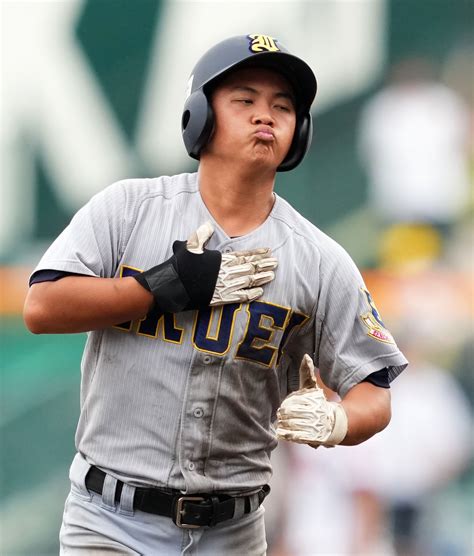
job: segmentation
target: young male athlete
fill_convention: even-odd
[[[360,443],[385,427],[390,419],[389,382],[405,367],[407,362],[386,330],[357,269],[345,251],[304,218],[273,192],[276,172],[290,170],[302,161],[311,140],[310,108],[316,92],[316,80],[310,67],[270,36],[235,36],[214,46],[199,60],[190,79],[182,120],[183,137],[189,155],[200,160],[198,173],[156,178],[121,181],[103,190],[79,211],[36,266],[25,306],[25,321],[33,333],[89,332],[82,364],[81,411],[76,437],[77,454],[70,469],[71,491],[66,503],[60,537],[63,554],[231,554],[262,555],[266,549],[262,504],[271,473],[270,456],[278,437],[314,446]],[[314,381],[314,364],[326,384],[341,395],[342,403],[328,402]]]

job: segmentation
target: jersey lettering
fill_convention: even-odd
[[[210,353],[219,355],[223,355],[228,352],[232,340],[235,317],[236,313],[242,305],[235,303],[198,311],[196,317],[193,334],[193,344],[196,349]]]
[[[246,333],[243,340],[239,346],[236,355],[236,359],[245,359],[257,362],[270,367],[278,353],[278,346],[272,345],[273,338],[276,331],[284,329],[291,309],[264,302],[255,301],[245,308],[249,314]]]
[[[290,335],[295,329],[306,323],[309,317],[301,313],[294,312],[289,308],[262,301],[254,301],[246,306],[247,324],[244,336],[237,348],[236,359],[246,359],[269,367],[279,363]],[[243,305],[234,303],[201,310],[196,312],[192,336],[193,347],[198,350],[215,355],[225,355],[235,343],[234,334],[234,327],[236,315]],[[130,321],[116,325],[115,328],[129,332],[133,330],[139,335],[154,339],[158,338],[161,326],[161,338],[169,343],[182,344],[185,329],[178,327],[174,314],[161,312],[154,308],[143,319],[134,322]],[[120,277],[133,276],[143,271],[136,268],[123,265],[120,272]],[[278,343],[274,339],[277,330],[284,330]]]
[[[292,312],[287,326],[286,326],[281,340],[280,345],[278,352],[277,363],[278,364],[280,360],[282,355],[288,338],[290,334],[296,327],[300,327],[308,321],[309,317],[301,313],[296,312]]]
[[[184,329],[177,327],[175,320],[175,315],[170,313],[164,313],[159,311],[154,307],[145,318],[141,320],[138,327],[137,334],[153,338],[158,338],[158,328],[161,323],[162,330],[162,338],[166,341],[180,344],[182,340]]]

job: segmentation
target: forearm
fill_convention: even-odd
[[[362,382],[351,389],[342,401],[342,405],[348,417],[348,431],[346,437],[341,443],[343,445],[355,445],[363,442],[382,430],[390,423],[391,413],[390,390],[378,387],[366,382]]]
[[[100,278],[81,276],[69,276],[59,280],[35,284],[29,289],[24,308],[24,319],[27,326],[32,333],[74,333],[106,328],[124,322],[140,318],[146,315],[153,303],[153,295],[145,289],[132,277],[122,278]]]

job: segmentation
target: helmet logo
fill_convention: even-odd
[[[248,37],[251,41],[249,46],[251,51],[256,53],[265,51],[272,52],[276,52],[281,50],[276,44],[277,40],[272,37],[267,35],[254,34],[252,35],[248,35]]]

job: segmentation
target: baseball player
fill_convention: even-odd
[[[89,331],[82,363],[81,410],[76,437],[77,453],[70,469],[71,489],[65,507],[60,540],[62,554],[230,554],[263,555],[266,550],[262,502],[269,490],[267,484],[271,474],[270,456],[278,437],[316,447],[360,443],[385,427],[390,419],[389,383],[407,364],[382,321],[356,267],[346,252],[273,192],[276,172],[294,169],[308,152],[312,131],[310,108],[316,93],[316,79],[310,67],[271,36],[253,34],[225,39],[205,53],[192,71],[182,117],[182,133],[188,154],[200,161],[198,173],[120,181],[103,190],[87,203],[50,247],[32,274],[25,310],[25,322],[34,333],[68,333]],[[340,394],[342,403],[328,402],[314,380],[316,366],[325,384]]]

